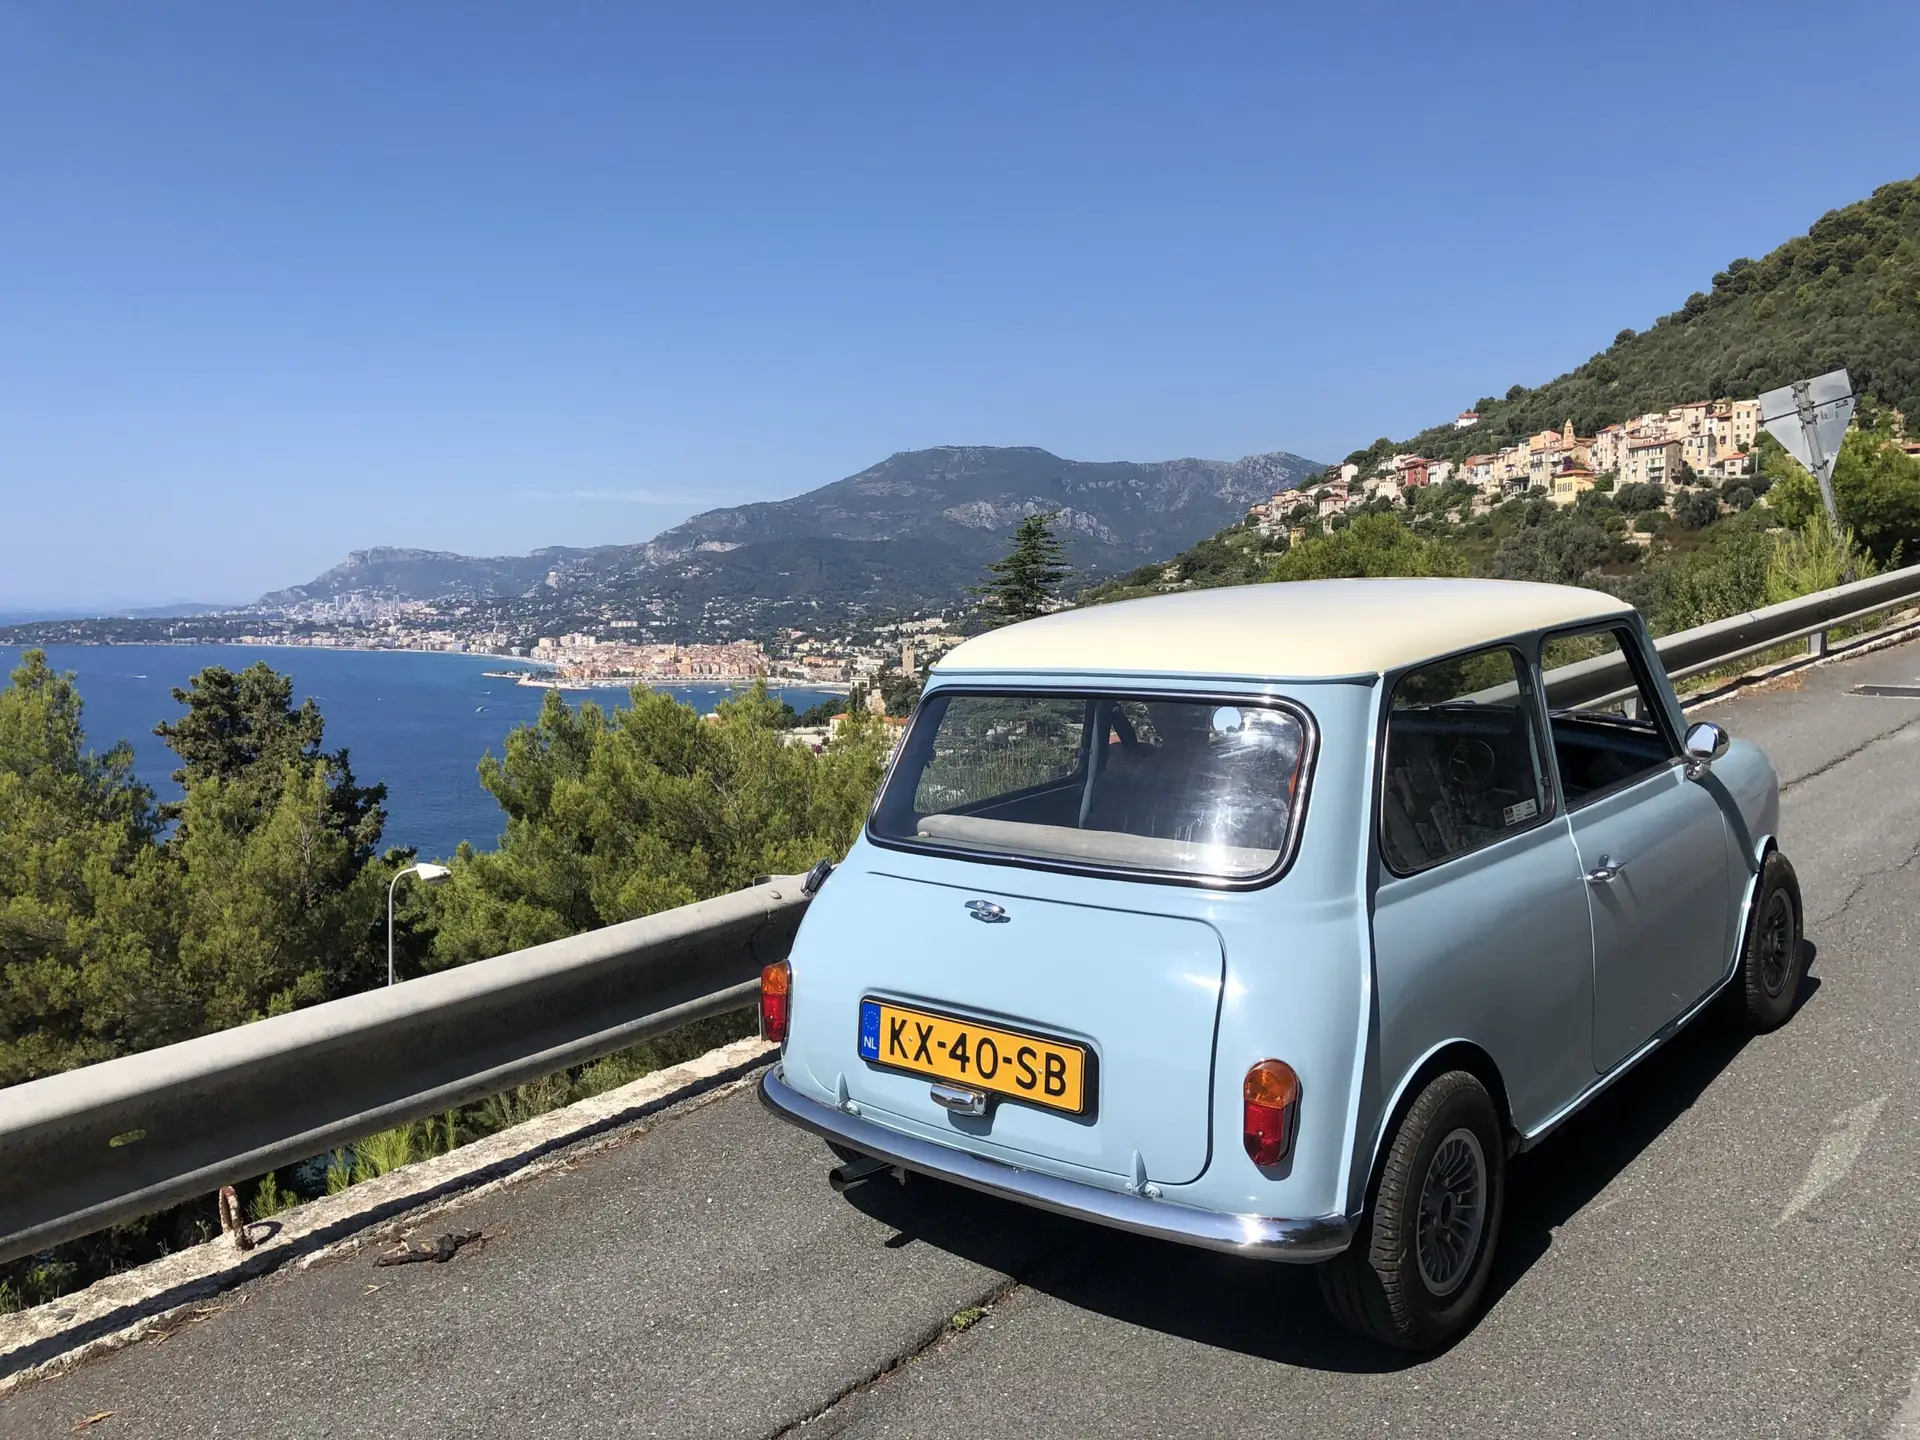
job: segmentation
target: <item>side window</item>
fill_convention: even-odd
[[[1538,824],[1550,811],[1529,668],[1517,651],[1503,646],[1410,671],[1395,684],[1387,723],[1382,790],[1381,849],[1387,865],[1400,875],[1422,870]]]
[[[1563,792],[1569,808],[1666,767],[1676,755],[1660,719],[1660,702],[1647,686],[1638,663],[1630,663],[1619,692],[1567,707],[1555,703],[1556,671],[1600,659],[1638,659],[1638,646],[1631,632],[1613,627],[1548,637],[1542,644],[1541,666],[1549,703],[1554,753]]]

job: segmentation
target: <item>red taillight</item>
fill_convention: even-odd
[[[784,1043],[787,1039],[790,1016],[791,973],[789,964],[785,960],[764,966],[761,977],[760,1008],[763,1038],[774,1043]]]
[[[1243,1084],[1244,1114],[1243,1130],[1246,1152],[1257,1166],[1271,1166],[1284,1158],[1290,1147],[1300,1091],[1298,1079],[1291,1067],[1283,1062],[1269,1059],[1259,1062],[1248,1071]]]

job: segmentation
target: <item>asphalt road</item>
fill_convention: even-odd
[[[738,1093],[692,1108],[559,1172],[465,1204],[444,1228],[480,1226],[495,1238],[447,1264],[373,1270],[368,1254],[250,1284],[204,1320],[24,1388],[0,1405],[0,1436],[56,1435],[104,1410],[95,1436],[775,1436],[1027,1437],[1124,1436],[1910,1436],[1920,1440],[1920,1215],[1920,1108],[1912,1086],[1920,1010],[1912,963],[1920,926],[1920,700],[1850,696],[1855,683],[1920,683],[1920,645],[1834,665],[1706,712],[1767,746],[1784,778],[1782,838],[1802,877],[1816,959],[1802,1009],[1781,1032],[1748,1041],[1718,1025],[1696,1026],[1534,1154],[1518,1161],[1493,1300],[1480,1324],[1444,1355],[1411,1358],[1351,1339],[1324,1318],[1307,1271],[1243,1262],[1081,1227],[928,1182],[870,1184],[842,1199],[827,1189],[825,1151]]]

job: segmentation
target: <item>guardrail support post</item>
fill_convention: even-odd
[[[1828,644],[1828,632],[1823,629],[1810,634],[1807,638],[1806,645],[1807,655],[1816,658],[1823,657],[1827,654]]]

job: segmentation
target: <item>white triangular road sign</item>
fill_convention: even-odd
[[[1847,372],[1843,369],[1761,394],[1758,401],[1762,426],[1827,489],[1844,434],[1854,413],[1855,399]]]

